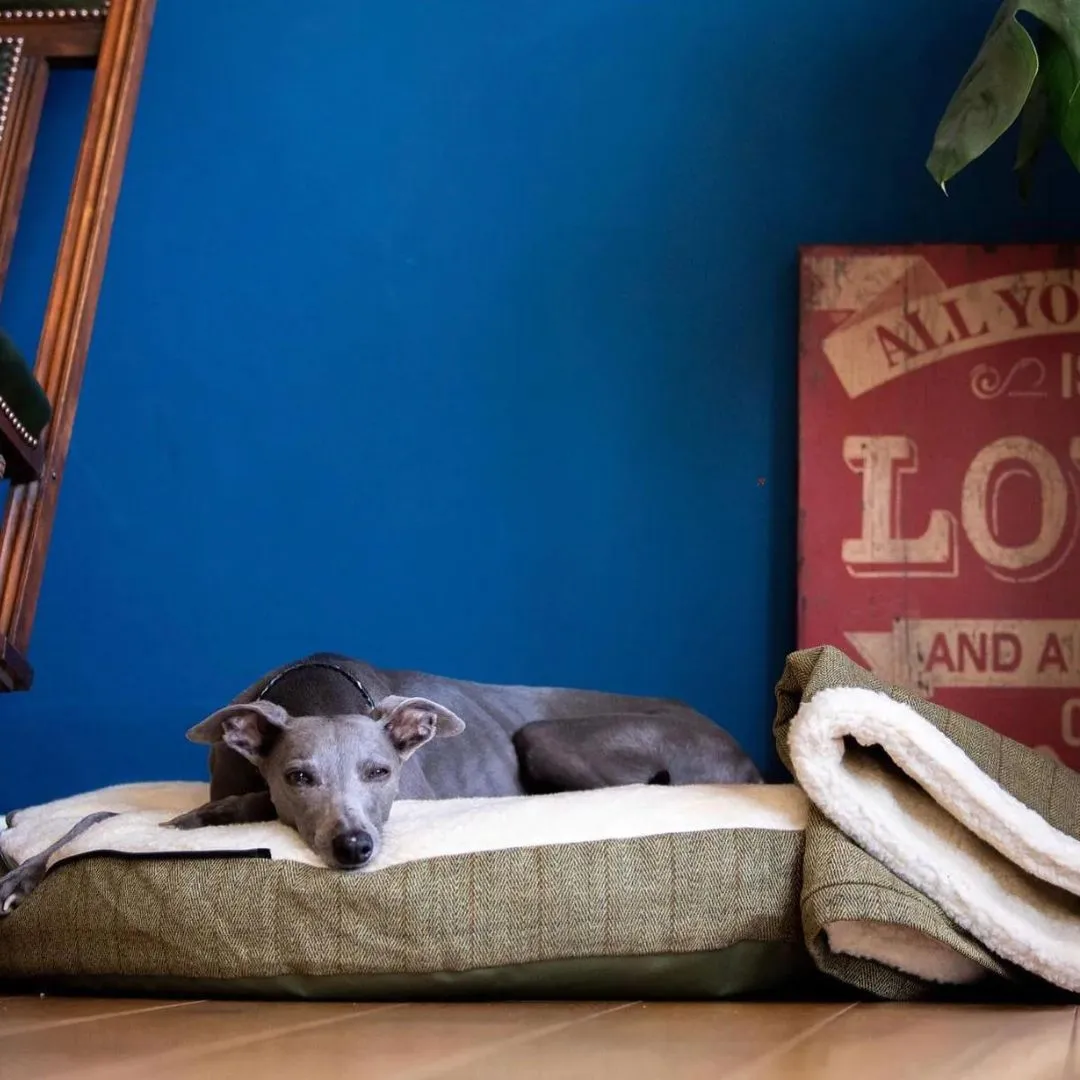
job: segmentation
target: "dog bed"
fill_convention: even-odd
[[[640,787],[524,798],[399,802],[393,809],[380,855],[369,871],[345,873],[326,869],[293,831],[277,823],[181,831],[161,828],[159,823],[206,800],[205,784],[168,783],[118,787],[17,812],[0,835],[0,850],[12,865],[49,845],[85,814],[104,808],[121,814],[93,827],[60,854],[39,889],[0,925],[0,986],[18,989],[178,995],[343,998],[561,997],[712,998],[820,993],[823,982],[803,946],[798,889],[807,803],[797,787]]]

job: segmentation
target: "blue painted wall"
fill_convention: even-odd
[[[768,18],[736,0],[496,0],[218,4],[211,33],[192,33],[189,3],[161,0],[34,640],[35,691],[0,701],[4,747],[0,803],[14,806],[114,781],[203,775],[203,753],[183,742],[184,729],[269,666],[321,647],[465,677],[681,695],[729,726],[762,763],[770,763],[771,689],[794,634],[796,244],[806,242],[1075,240],[1080,179],[1055,159],[1027,208],[1016,199],[1004,149],[941,198],[921,166],[938,113],[979,41],[997,0],[909,0],[868,11],[865,0],[770,4]],[[55,79],[2,317],[26,348],[34,344],[89,78],[67,73]]]

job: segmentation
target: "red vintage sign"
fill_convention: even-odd
[[[833,643],[887,681],[904,685],[1080,768],[1080,260],[1073,248],[929,246],[881,249],[805,248],[801,257],[799,647]]]

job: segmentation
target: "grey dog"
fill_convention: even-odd
[[[330,867],[357,870],[376,855],[393,800],[505,796],[548,793],[637,784],[761,783],[757,768],[728,732],[678,701],[567,689],[496,685],[449,679],[417,672],[384,670],[344,656],[323,652],[272,671],[187,732],[189,740],[210,745],[210,802],[166,824],[184,829],[277,819],[292,827]],[[94,822],[86,818],[50,848],[0,879],[0,914],[12,910],[43,878],[49,856]],[[438,746],[418,756],[416,751],[435,738]]]

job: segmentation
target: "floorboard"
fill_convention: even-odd
[[[633,1003],[374,1004],[134,1001],[27,997],[0,999],[0,1079],[15,1080],[294,1080],[300,1076],[361,1077],[365,1080],[586,1080],[758,1080],[862,1076],[875,1080],[1054,1080],[1080,1076],[1077,1011],[1072,1008],[1018,1008],[904,1005]]]

